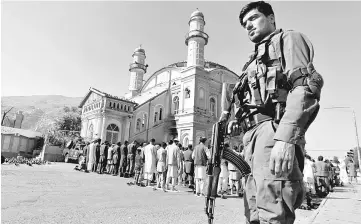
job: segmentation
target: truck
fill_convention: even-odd
[[[79,159],[79,156],[83,154],[84,152],[84,147],[87,145],[82,141],[80,141],[70,140],[66,145],[64,149],[63,150],[64,162],[67,163],[71,162],[72,161],[76,163],[78,163]]]

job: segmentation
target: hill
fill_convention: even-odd
[[[12,107],[14,107],[11,111],[7,116],[12,119],[16,118],[15,117],[15,113],[20,110],[23,111],[24,116],[24,120],[22,124],[22,128],[25,129],[35,130],[39,122],[44,119],[50,121],[64,113],[63,108],[66,107],[78,107],[78,106],[83,98],[81,97],[69,97],[58,95],[34,95],[32,96],[9,96],[1,97],[1,111],[2,117],[4,111],[6,111]]]

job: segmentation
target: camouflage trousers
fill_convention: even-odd
[[[305,193],[301,168],[299,164],[303,164],[303,154],[296,152],[297,156],[295,156],[294,165],[292,172],[286,176],[278,178],[271,174],[269,167],[270,155],[275,142],[273,138],[278,125],[271,120],[268,120],[261,123],[245,133],[243,140],[245,152],[245,158],[251,167],[252,173],[245,178],[244,195],[244,199],[245,215],[248,223],[254,224],[258,223],[263,224],[269,223],[276,224],[290,224],[294,223],[295,217],[295,209],[299,207],[302,203]],[[296,146],[296,151],[298,150]]]

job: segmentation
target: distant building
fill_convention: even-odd
[[[185,43],[188,47],[187,60],[174,63],[159,69],[143,83],[143,78],[148,66],[145,62],[146,57],[145,50],[141,47],[136,48],[133,54],[133,61],[130,65],[130,80],[129,91],[124,98],[117,98],[95,89],[91,88],[79,106],[82,110],[82,127],[81,136],[90,139],[99,138],[103,141],[107,140],[113,143],[126,140],[131,140],[147,141],[154,137],[157,142],[165,141],[178,137],[183,146],[190,143],[197,144],[200,137],[206,137],[210,139],[213,125],[221,113],[220,105],[221,101],[222,83],[235,83],[238,79],[238,75],[224,66],[204,59],[204,49],[208,42],[208,36],[204,31],[205,22],[203,14],[198,10],[192,13],[189,22],[189,31],[185,38]]]
[[[34,131],[16,128],[1,126],[1,154],[6,157],[14,157],[19,154],[31,157],[33,154],[33,150],[38,147],[38,139],[42,138],[42,134]]]

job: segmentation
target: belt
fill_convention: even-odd
[[[244,133],[248,131],[254,127],[258,124],[268,120],[273,120],[273,118],[269,116],[264,115],[262,116],[258,116],[263,114],[255,114],[257,115],[253,115],[246,118],[240,123],[241,127],[241,128]]]
[[[275,107],[274,115],[276,115],[274,117],[267,115],[266,115],[259,113],[255,114],[245,118],[244,120],[240,122],[240,125],[243,132],[244,133],[248,131],[257,125],[265,121],[272,120],[273,120],[277,123],[279,122],[283,115],[285,110],[285,105],[282,103],[276,103],[279,105]]]

